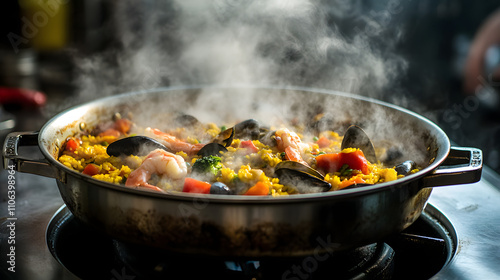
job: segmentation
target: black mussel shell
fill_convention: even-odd
[[[393,146],[389,148],[388,148],[384,155],[382,156],[381,161],[385,163],[386,164],[390,165],[394,163],[399,161],[403,156],[404,155],[400,148],[398,147]]]
[[[256,140],[260,138],[262,134],[268,131],[269,129],[261,124],[260,122],[254,119],[249,119],[236,124],[234,127],[235,132],[234,133],[234,137],[241,139],[245,139]]]
[[[320,179],[324,179],[324,177],[321,173],[314,169],[301,163],[294,161],[286,160],[288,161],[283,161],[277,164],[275,168],[275,170],[283,169],[290,169],[295,170],[306,173],[312,176],[317,177]]]
[[[234,137],[234,133],[235,131],[234,127],[227,129],[219,133],[219,135],[214,139],[213,143],[217,143],[222,145],[225,147],[227,147],[231,145]]]
[[[269,131],[262,133],[259,139],[259,140],[261,143],[270,147],[274,147],[277,146],[276,137],[275,138],[276,130],[272,130],[274,131]]]
[[[221,182],[214,182],[211,186],[210,190],[210,194],[216,194],[229,195],[234,193],[229,189],[229,187],[228,186]]]
[[[416,165],[414,161],[410,160],[408,160],[400,164],[395,167],[395,171],[396,171],[398,175],[408,175],[411,171],[411,170],[415,169]]]
[[[285,168],[281,168],[274,171],[276,175],[280,181],[280,184],[293,187],[300,193],[312,193],[325,192],[331,190],[331,184],[317,177],[301,171],[292,169]]]
[[[373,163],[377,162],[377,160],[374,147],[370,139],[363,129],[355,125],[351,125],[345,132],[341,146],[341,149],[350,148],[357,148],[362,150],[367,160]]]
[[[197,155],[204,156],[219,156],[221,152],[227,152],[228,150],[223,145],[216,143],[208,143],[198,151]]]
[[[197,125],[201,124],[198,119],[191,115],[185,114],[179,114],[178,116],[174,118],[174,123],[179,126],[188,127],[193,127]]]
[[[132,136],[130,137],[122,138],[112,143],[108,146],[106,151],[108,155],[112,156],[131,155],[135,155],[139,156],[146,155],[150,152],[156,149],[161,149],[168,150],[164,145],[157,141],[151,138],[144,136]]]

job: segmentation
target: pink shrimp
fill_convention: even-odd
[[[192,144],[185,142],[170,134],[163,132],[158,129],[147,127],[146,132],[166,146],[169,149],[174,152],[183,151],[190,155],[195,154],[205,145],[203,144]]]
[[[286,128],[278,129],[275,134],[279,150],[285,153],[287,159],[292,161],[296,161],[308,165],[302,158],[301,151],[302,151],[310,146],[306,143],[302,143],[300,137],[296,133],[291,131]]]
[[[174,180],[186,178],[187,172],[187,165],[182,157],[171,153],[161,149],[156,149],[149,153],[141,165],[128,176],[125,186],[132,187],[142,187],[153,190],[163,192],[163,190],[155,186],[148,183],[148,181],[153,174],[165,175]]]

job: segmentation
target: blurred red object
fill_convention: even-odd
[[[45,94],[41,92],[34,90],[18,88],[0,88],[0,104],[17,104],[28,107],[40,107],[45,105],[47,98]]]

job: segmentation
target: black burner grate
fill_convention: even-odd
[[[402,233],[391,237],[383,242],[362,247],[346,253],[330,254],[294,258],[232,259],[217,257],[195,256],[161,252],[115,241],[88,228],[81,225],[65,207],[54,216],[47,229],[47,243],[52,254],[59,262],[76,276],[83,279],[198,279],[210,277],[220,279],[427,279],[438,272],[451,258],[456,243],[440,223],[424,212],[416,222]]]

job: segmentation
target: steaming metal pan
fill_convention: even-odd
[[[378,241],[409,226],[418,218],[425,205],[433,187],[454,184],[472,183],[480,180],[482,168],[482,153],[479,149],[451,147],[446,134],[436,125],[423,117],[402,108],[375,100],[338,92],[298,88],[206,87],[202,88],[168,88],[132,93],[109,97],[78,106],[61,113],[47,122],[39,132],[11,133],[5,141],[3,153],[5,167],[12,164],[19,171],[55,178],[61,195],[69,210],[82,222],[117,239],[158,248],[188,253],[215,255],[256,257],[269,256],[292,256],[335,252]],[[147,124],[154,120],[162,122],[162,112],[181,109],[204,121],[238,120],[252,118],[271,122],[291,113],[300,120],[314,114],[320,107],[342,122],[353,120],[363,123],[371,134],[405,147],[405,155],[425,166],[421,171],[398,180],[367,187],[332,192],[273,197],[233,196],[190,194],[185,193],[165,194],[142,191],[99,181],[69,169],[55,159],[65,139],[79,131],[81,124],[94,125],[118,112],[125,114],[132,113],[134,122]],[[38,144],[44,160],[28,160],[17,154],[18,147]]]

